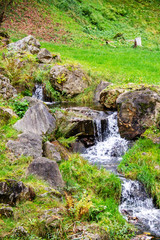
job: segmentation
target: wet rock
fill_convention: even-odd
[[[121,136],[126,138],[129,139],[134,139],[144,133],[146,129],[153,125],[154,125],[158,124],[159,120],[160,106],[160,95],[153,91],[149,89],[142,89],[144,90],[139,89],[141,90],[136,90],[127,92],[120,95],[117,100],[116,102],[118,107],[118,123]]]
[[[1,73],[0,76],[0,97],[5,98],[3,99],[8,99],[13,97],[17,95],[17,92],[15,88],[10,84],[10,80],[2,75]]]
[[[97,87],[95,91],[94,97],[94,101],[97,102],[101,101],[100,100],[100,94],[102,91],[103,90],[111,84],[109,82],[101,81],[99,85]]]
[[[63,159],[61,159],[61,156],[59,152],[60,151],[57,151],[55,146],[53,145],[55,144],[53,144],[48,141],[44,144],[44,149],[43,153],[45,157],[50,159],[52,160],[56,160],[54,161],[59,162]]]
[[[14,43],[9,44],[8,46],[8,50],[17,51],[27,51],[33,54],[35,54],[39,52],[40,50],[40,44],[38,40],[31,35],[28,35],[28,36]]]
[[[74,142],[76,143],[71,143],[71,151],[75,153],[79,152],[77,153],[83,153],[85,151],[85,147],[83,143],[79,141]]]
[[[107,116],[104,112],[100,111],[93,110],[89,108],[85,107],[74,107],[72,108],[61,109],[60,111],[55,111],[55,116],[57,121],[57,125],[59,129],[59,130],[64,136],[68,137],[77,135],[78,139],[81,140],[86,143],[85,145],[93,145],[95,141],[95,138],[98,137],[99,131],[98,125],[101,125],[102,132],[99,134],[103,137],[104,137],[104,133],[107,127],[107,120],[106,116]],[[87,144],[87,142],[85,141],[91,142],[91,144]]]
[[[0,180],[0,203],[5,203],[10,205],[13,206],[15,205],[22,200],[32,200],[35,198],[35,194],[32,188],[24,185],[22,182],[18,182],[14,180],[10,179],[6,179],[4,180]]]
[[[40,63],[48,64],[52,62],[52,55],[47,49],[43,48],[39,51],[39,52],[37,56],[38,59]]]
[[[64,185],[64,183],[60,172],[57,164],[55,161],[48,159],[44,157],[40,157],[36,159],[29,165],[27,172],[29,174],[37,175],[39,177],[45,180],[52,186],[57,188],[59,187],[63,187]]]
[[[50,81],[54,88],[62,93],[67,95],[68,97],[72,97],[83,92],[85,88],[87,88],[89,85],[89,77],[84,73],[80,67],[68,66],[55,65],[51,70],[50,73],[51,77]]]
[[[13,228],[12,235],[19,238],[21,237],[21,239],[23,239],[28,236],[28,232],[25,230],[23,226],[20,226],[18,227],[14,229]]]
[[[55,129],[56,121],[54,117],[50,114],[48,108],[42,103],[37,103],[37,104],[27,110],[27,111],[22,119],[16,122],[16,124],[14,124],[14,128],[19,131],[21,131],[24,133],[29,133],[31,132],[40,135],[48,133],[50,133]]]
[[[12,207],[11,207],[7,204],[0,204],[0,217],[4,217],[8,218],[9,217],[13,217],[14,215]]]
[[[32,133],[29,133],[25,134],[21,134],[19,135],[17,140],[13,141],[14,140],[9,140],[6,146],[7,146],[9,150],[10,150],[15,154],[13,155],[17,156],[17,157],[22,155],[26,156],[30,156],[34,158],[36,158],[42,156],[42,139],[39,135]]]

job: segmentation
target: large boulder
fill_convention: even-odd
[[[6,179],[4,180],[0,180],[0,203],[5,203],[10,205],[13,206],[15,205],[22,200],[32,200],[35,198],[35,194],[32,188],[24,185],[21,181],[19,182],[18,182],[15,180],[10,179]]]
[[[31,174],[36,175],[45,180],[53,187],[59,188],[57,187],[63,187],[64,185],[64,183],[60,172],[57,164],[55,161],[48,159],[44,157],[40,157],[36,159],[29,165],[27,172],[29,174]]]
[[[97,87],[95,91],[94,97],[94,101],[97,102],[101,101],[100,100],[100,94],[102,91],[103,90],[108,87],[111,83],[105,81],[101,81],[99,85]]]
[[[4,99],[8,99],[13,97],[16,96],[17,92],[15,88],[10,84],[10,80],[2,75],[1,73],[0,76],[0,97],[3,97]]]
[[[89,77],[84,73],[80,67],[70,66],[66,66],[56,65],[51,69],[50,73],[51,77],[50,81],[54,88],[62,93],[67,95],[70,97],[74,96],[83,92],[85,88],[87,88],[89,85]]]
[[[61,159],[61,156],[59,152],[60,151],[57,151],[56,147],[53,145],[55,144],[53,144],[48,141],[44,143],[43,150],[43,155],[47,158],[51,159],[52,160],[56,160],[54,161],[59,162],[63,159]]]
[[[9,44],[8,46],[8,50],[19,51],[27,51],[33,54],[35,54],[39,52],[40,50],[40,44],[38,40],[31,35],[28,35],[28,36],[14,43]]]
[[[42,146],[42,139],[39,135],[32,133],[24,133],[20,135],[19,135],[17,140],[9,140],[7,144],[8,149],[12,151],[14,154],[14,155],[18,157],[22,155],[26,156],[30,156],[34,158],[36,158],[42,156],[42,151],[43,153]]]
[[[56,123],[55,125],[56,120],[55,119],[50,113],[47,107],[42,103],[37,103],[37,104],[27,110],[27,111],[22,119],[16,122],[16,124],[14,124],[14,128],[19,131],[21,131],[24,133],[34,133],[40,135],[48,133],[51,133],[55,128]]]
[[[108,125],[107,119],[107,115],[104,112],[100,111],[93,110],[89,108],[85,107],[73,107],[69,108],[59,110],[55,112],[55,116],[57,121],[57,125],[60,132],[66,137],[75,136],[85,144],[85,146],[90,146],[94,144],[97,137],[98,138],[99,136],[99,126],[101,130],[102,128],[102,132],[100,133],[103,139],[103,137]]]
[[[156,92],[151,90],[148,88],[144,89],[142,89],[131,91],[129,91],[120,95],[117,99],[116,103],[118,108],[118,123],[121,136],[126,138],[129,139],[133,139],[140,136],[146,129],[153,125],[159,125],[160,121],[159,117],[160,115],[160,94],[156,93]]]

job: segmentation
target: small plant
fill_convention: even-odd
[[[18,100],[15,100],[12,104],[14,110],[17,115],[21,118],[23,117],[29,106],[29,102],[26,100],[22,101]]]
[[[71,143],[74,143],[76,141],[76,137],[74,136],[72,136],[68,138],[62,137],[58,138],[58,140],[64,147],[69,148]]]
[[[66,81],[66,78],[64,72],[62,75],[58,76],[56,81],[58,81],[56,82],[60,84]]]
[[[66,208],[69,215],[77,220],[81,220],[79,219],[83,218],[87,216],[88,218],[89,214],[89,210],[92,206],[92,202],[90,198],[91,197],[86,194],[87,193],[83,194],[82,198],[78,201],[74,199],[73,198],[70,194],[69,196],[65,191],[66,204]]]

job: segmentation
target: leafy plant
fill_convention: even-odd
[[[75,142],[77,138],[74,136],[72,136],[68,138],[62,137],[58,138],[58,140],[64,147],[69,148],[71,143],[74,143]]]
[[[29,106],[29,102],[26,100],[22,101],[18,100],[14,100],[12,104],[14,110],[17,115],[21,118],[23,117]]]

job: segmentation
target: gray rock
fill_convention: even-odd
[[[116,102],[118,109],[118,123],[121,136],[126,138],[129,139],[133,139],[140,136],[146,129],[153,125],[158,125],[159,127],[160,121],[159,117],[160,113],[160,95],[157,93],[153,91],[148,88],[144,89],[142,89],[130,91],[122,94],[120,95],[119,96]]]
[[[87,88],[89,85],[89,78],[79,67],[67,66],[69,67],[65,66],[55,65],[51,70],[50,72],[51,78],[50,80],[53,87],[57,90],[64,93],[69,96],[72,97],[83,92],[85,88]]]
[[[43,48],[42,48],[38,54],[37,57],[40,63],[43,63],[47,64],[51,63],[53,58],[52,55],[47,49]]]
[[[27,172],[29,174],[33,174],[38,176],[45,180],[53,187],[63,187],[64,185],[64,181],[63,183],[62,177],[57,164],[55,161],[42,157],[40,157],[36,159],[29,165]]]
[[[60,154],[56,149],[54,145],[55,144],[53,144],[48,141],[44,144],[44,146],[43,153],[45,157],[51,159],[51,160],[55,160],[56,162],[60,162],[62,160]]]
[[[72,152],[77,153],[78,152],[79,153],[83,153],[85,150],[86,149],[83,143],[79,141],[75,141],[77,142],[71,143],[71,148]]]
[[[31,132],[40,135],[48,133],[50,133],[55,129],[56,123],[55,123],[56,121],[54,117],[50,114],[48,108],[42,103],[37,103],[37,104],[27,110],[27,111],[22,119],[16,122],[16,124],[14,124],[14,128],[19,131],[21,131],[24,133],[29,133]]]
[[[6,217],[6,218],[11,217],[15,216],[14,215],[12,207],[11,207],[7,204],[0,204],[0,216]]]
[[[94,97],[94,101],[97,102],[101,101],[100,100],[100,94],[102,90],[103,90],[111,84],[111,83],[103,81],[101,81],[99,85],[97,87],[95,91]]]
[[[75,107],[71,108],[61,109],[61,111],[57,111],[55,112],[55,116],[57,121],[57,125],[61,133],[66,137],[75,136],[77,135],[79,140],[82,140],[86,147],[93,145],[95,141],[95,137],[96,139],[99,135],[96,123],[97,119],[101,125],[102,131],[102,138],[105,138],[104,134],[106,131],[108,124],[107,116],[104,112],[100,111],[93,110],[89,108],[85,107]]]
[[[28,36],[14,43],[9,44],[8,46],[8,50],[19,51],[27,51],[33,54],[35,54],[39,52],[40,50],[40,44],[38,40],[31,35],[28,35]]]
[[[3,97],[4,99],[8,99],[13,97],[17,95],[17,92],[15,88],[10,84],[10,80],[2,75],[1,73],[0,76],[0,97]]]
[[[32,200],[35,198],[35,194],[32,188],[24,185],[22,182],[18,182],[14,180],[10,179],[6,179],[4,180],[0,180],[0,203],[5,203],[10,205],[13,206],[15,205],[22,200]]]
[[[16,141],[10,140],[8,141],[7,146],[14,154],[17,157],[22,155],[27,156],[31,156],[34,158],[36,158],[42,156],[42,138],[38,135],[33,133],[29,133],[25,134],[26,133],[19,135],[17,140]]]

